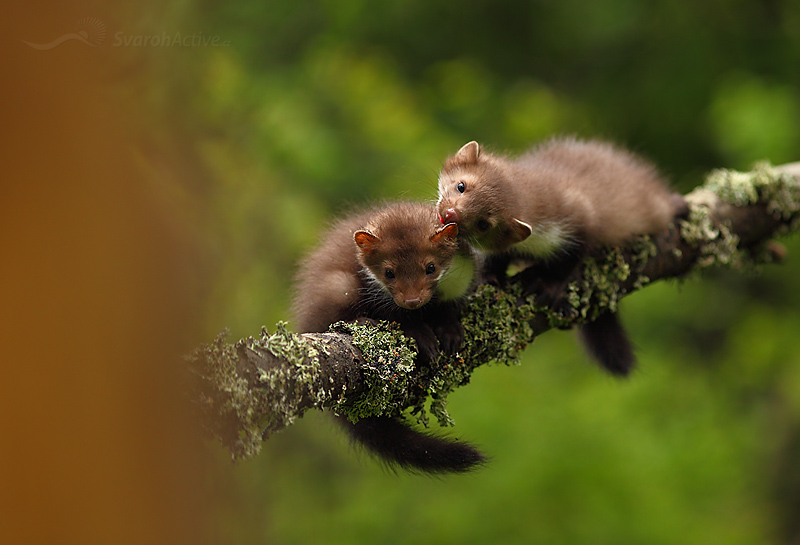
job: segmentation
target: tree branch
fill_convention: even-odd
[[[264,328],[258,338],[248,337],[230,345],[223,331],[213,343],[199,347],[186,359],[193,378],[190,394],[207,432],[229,449],[234,459],[248,458],[257,454],[263,439],[287,426],[310,409],[330,409],[356,420],[365,416],[397,413],[408,408],[426,425],[429,411],[444,425],[452,424],[446,410],[447,393],[468,382],[473,369],[490,361],[515,362],[519,352],[550,327],[568,328],[591,318],[604,309],[615,309],[619,299],[659,279],[682,277],[711,267],[750,268],[762,263],[778,261],[784,253],[770,238],[800,229],[800,162],[773,168],[764,163],[745,173],[723,170],[712,172],[703,185],[686,196],[690,211],[688,219],[678,219],[670,229],[653,237],[640,237],[624,248],[606,248],[584,260],[579,278],[569,286],[569,301],[575,312],[568,318],[556,315],[522,297],[519,284],[513,278],[503,290],[484,284],[469,297],[462,321],[467,337],[464,348],[454,357],[443,356],[431,366],[415,366],[415,345],[392,324],[369,325],[335,324],[327,334],[291,334],[282,322],[271,336]]]

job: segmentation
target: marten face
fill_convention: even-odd
[[[385,253],[381,252],[365,259],[371,277],[384,289],[389,293],[397,306],[411,310],[421,307],[430,301],[435,291],[439,277],[446,271],[449,264],[449,259],[443,259],[435,254],[422,251],[402,252],[389,251]]]
[[[440,223],[454,222],[458,224],[461,232],[471,240],[484,244],[490,242],[498,220],[498,216],[491,200],[491,190],[470,168],[459,168],[449,171],[443,171],[439,180],[439,199],[437,205],[437,210]],[[489,193],[490,200],[482,198],[484,193]]]
[[[430,210],[424,217],[403,215],[395,212],[393,216],[374,220],[367,229],[357,231],[353,236],[359,251],[359,260],[373,282],[390,295],[397,306],[410,310],[418,309],[429,302],[436,291],[439,279],[447,272],[458,249],[457,237],[458,227],[454,222],[443,226],[436,224],[435,214]]]
[[[510,208],[508,184],[501,169],[494,165],[491,160],[480,154],[480,149],[476,142],[471,142],[460,149],[457,154],[446,161],[439,178],[439,197],[437,207],[440,223],[454,222],[458,224],[460,233],[468,239],[472,245],[489,252],[499,252],[527,237],[529,233],[522,232],[509,213]]]

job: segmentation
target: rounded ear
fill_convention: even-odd
[[[430,238],[430,241],[434,243],[438,243],[444,239],[455,240],[458,234],[458,225],[455,223],[449,223],[438,229]]]
[[[367,253],[371,253],[375,251],[380,241],[379,237],[365,230],[359,230],[354,233],[354,240],[361,250]]]
[[[515,218],[513,218],[510,226],[513,243],[517,243],[522,241],[528,238],[532,233],[532,228],[530,225]]]
[[[475,141],[471,141],[463,146],[456,154],[455,157],[458,162],[464,164],[471,164],[476,163],[480,153],[480,145]]]

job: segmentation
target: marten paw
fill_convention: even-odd
[[[479,282],[482,284],[486,284],[500,288],[505,284],[506,278],[501,278],[497,275],[486,272],[482,272]]]
[[[427,363],[436,359],[440,353],[439,343],[436,335],[429,325],[421,323],[411,328],[405,327],[404,331],[407,335],[412,337],[416,341],[418,352],[418,360],[423,363]]]
[[[571,322],[579,317],[578,313],[569,302],[565,296],[563,296],[554,304],[548,307],[555,314],[562,320],[567,322]],[[573,327],[571,326],[556,326],[560,329],[570,329]]]
[[[538,305],[543,306],[555,311],[562,307],[566,300],[568,282],[549,282],[551,283],[540,282],[535,286],[536,290],[526,294],[526,296],[531,295],[535,295],[535,300]]]
[[[442,323],[434,326],[434,332],[439,341],[442,351],[448,354],[454,354],[463,346],[465,339],[465,330],[457,320],[450,323]]]
[[[359,317],[354,320],[355,324],[360,325],[370,325],[377,326],[379,322],[380,321],[367,317],[363,316]]]
[[[569,279],[546,279],[539,275],[534,268],[530,268],[521,272],[519,275],[524,297],[534,296],[537,304],[554,310],[564,298],[566,294]]]
[[[483,284],[487,284],[501,288],[507,283],[508,277],[507,271],[509,263],[509,259],[503,256],[497,257],[492,256],[485,259],[481,267],[479,277],[479,282]]]

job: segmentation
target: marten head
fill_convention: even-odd
[[[508,174],[501,161],[489,154],[483,153],[478,143],[473,141],[466,144],[453,156],[446,160],[439,177],[439,196],[437,208],[440,223],[444,224],[454,222],[458,224],[461,233],[474,245],[482,249],[493,252],[501,251],[527,238],[531,233],[531,226],[511,216],[513,207],[511,186],[507,179]]]
[[[400,203],[384,209],[363,228],[354,233],[354,241],[358,248],[358,259],[371,279],[391,296],[397,306],[411,310],[421,307],[430,301],[436,290],[438,282],[450,267],[458,250],[458,227],[454,222],[442,225],[438,222],[435,210],[428,205],[409,203]]]

